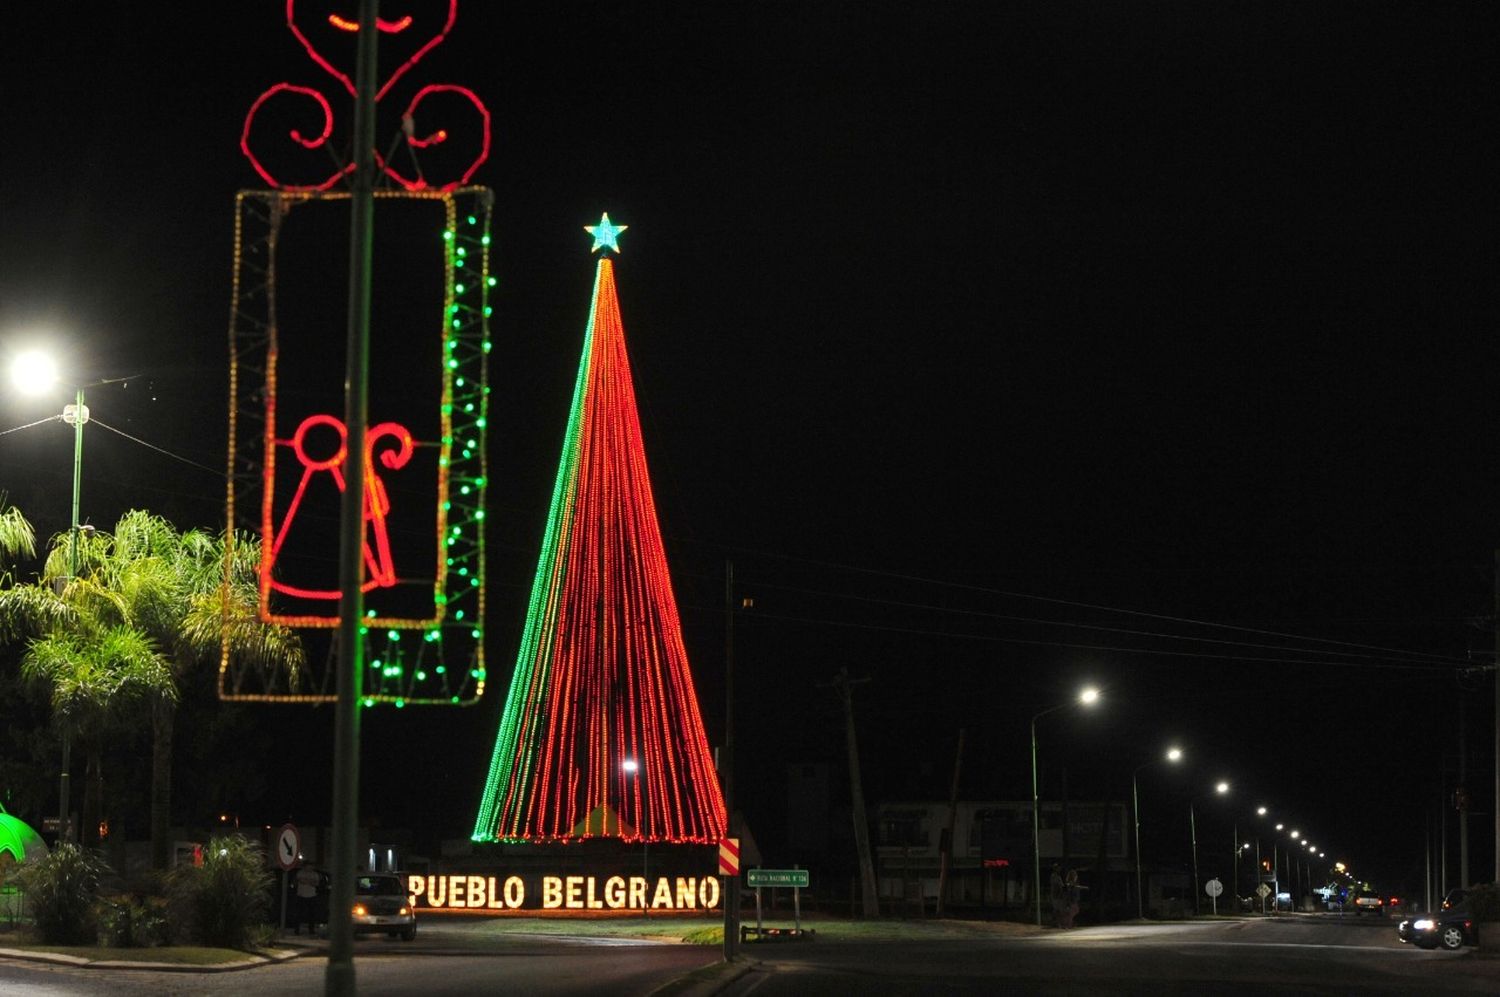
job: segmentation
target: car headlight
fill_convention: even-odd
[[[411,914],[410,907],[402,906],[399,911],[399,916],[405,916]]]
[[[362,904],[354,904],[352,911],[353,916],[358,917],[362,917],[367,915],[367,908]]]
[[[1435,927],[1435,923],[1434,919],[1425,918],[1412,921],[1412,927],[1416,930],[1422,931],[1431,930]]]

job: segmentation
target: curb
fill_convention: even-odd
[[[181,963],[126,960],[98,960],[64,954],[23,949],[0,949],[0,958],[21,961],[35,962],[75,968],[109,970],[197,973],[233,972],[292,960],[306,954],[310,950],[278,949],[255,955],[247,954],[245,958],[231,962],[207,965],[194,965]]]
[[[662,985],[650,993],[649,997],[711,997],[752,971],[759,970],[761,963],[742,959],[734,962],[721,962],[696,970]]]

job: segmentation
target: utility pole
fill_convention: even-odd
[[[1458,787],[1455,793],[1455,803],[1458,811],[1460,866],[1460,887],[1467,887],[1470,883],[1469,848],[1467,814],[1466,717],[1467,709],[1465,696],[1460,696],[1459,703],[1458,731],[1459,749],[1458,776]]]
[[[1495,688],[1494,737],[1494,797],[1493,804],[1495,832],[1493,881],[1500,882],[1500,549],[1494,552],[1495,565],[1494,584],[1494,641],[1493,668]]]
[[[865,917],[878,917],[878,895],[871,854],[865,803],[863,795],[856,734],[852,704],[852,685],[870,682],[868,678],[853,680],[849,677],[847,667],[842,667],[831,683],[841,696],[846,720],[846,733],[849,761],[854,832],[861,878],[862,909]]]
[[[339,549],[340,606],[335,717],[333,780],[332,874],[329,920],[329,951],[325,974],[325,994],[351,996],[356,992],[352,917],[355,889],[360,739],[360,712],[364,661],[363,618],[365,464],[373,245],[373,202],[377,16],[378,0],[360,0],[356,56],[356,81],[352,135],[351,222],[349,255],[345,411],[347,438],[345,482],[340,512]]]
[[[728,825],[728,834],[732,837],[736,835],[734,801],[734,579],[733,561],[725,561],[725,726],[723,755],[721,761],[721,780]],[[733,960],[738,953],[739,943],[739,906],[740,876],[725,877],[724,940],[723,953],[726,961]]]
[[[936,914],[941,917],[944,912],[944,905],[948,876],[953,848],[956,820],[956,807],[959,790],[960,775],[966,729],[960,727],[954,764],[947,823],[940,849],[940,863]]]

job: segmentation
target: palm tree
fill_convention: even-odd
[[[170,856],[171,796],[175,725],[180,683],[194,669],[212,660],[221,664],[233,661],[266,671],[285,671],[294,686],[302,673],[304,656],[301,642],[293,630],[261,621],[258,615],[260,547],[252,537],[190,530],[179,534],[168,521],[141,510],[122,515],[107,546],[91,551],[99,556],[89,562],[93,574],[118,600],[121,619],[150,637],[161,651],[170,669],[171,689],[161,688],[149,697],[153,733],[151,807],[152,863],[165,869]],[[64,569],[63,551],[55,551],[58,571]]]
[[[100,625],[99,619],[80,613],[72,628],[60,628],[31,642],[20,666],[23,678],[48,685],[54,717],[61,731],[83,750],[87,764],[81,822],[84,844],[97,844],[102,797],[104,749],[146,699],[175,698],[176,693],[167,664],[148,637],[130,626]]]
[[[29,558],[35,556],[35,538],[34,529],[18,509],[8,504],[4,494],[0,492],[0,561],[8,561],[13,558],[23,555]],[[0,581],[9,580],[9,571],[2,571],[0,575]]]
[[[72,577],[69,537],[61,535],[51,543],[40,584],[14,585],[0,593],[0,638],[24,634],[59,637],[74,633],[95,639],[109,627],[128,629],[141,636],[162,664],[166,681],[133,684],[137,702],[149,707],[152,726],[151,842],[153,866],[165,869],[170,856],[171,794],[174,731],[181,681],[191,670],[207,662],[234,663],[285,674],[294,688],[300,679],[305,659],[300,639],[290,629],[265,623],[258,618],[259,543],[252,537],[190,530],[181,534],[163,518],[136,509],[121,516],[112,534],[93,532],[79,536],[77,577]],[[35,677],[48,681],[55,672],[38,669]]]

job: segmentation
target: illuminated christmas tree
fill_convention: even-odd
[[[586,226],[600,255],[583,351],[527,619],[473,836],[476,841],[563,841],[609,836],[632,841],[714,842],[723,835],[727,819],[694,690],[652,495],[615,286],[613,260],[620,231],[604,214],[598,226]]]

